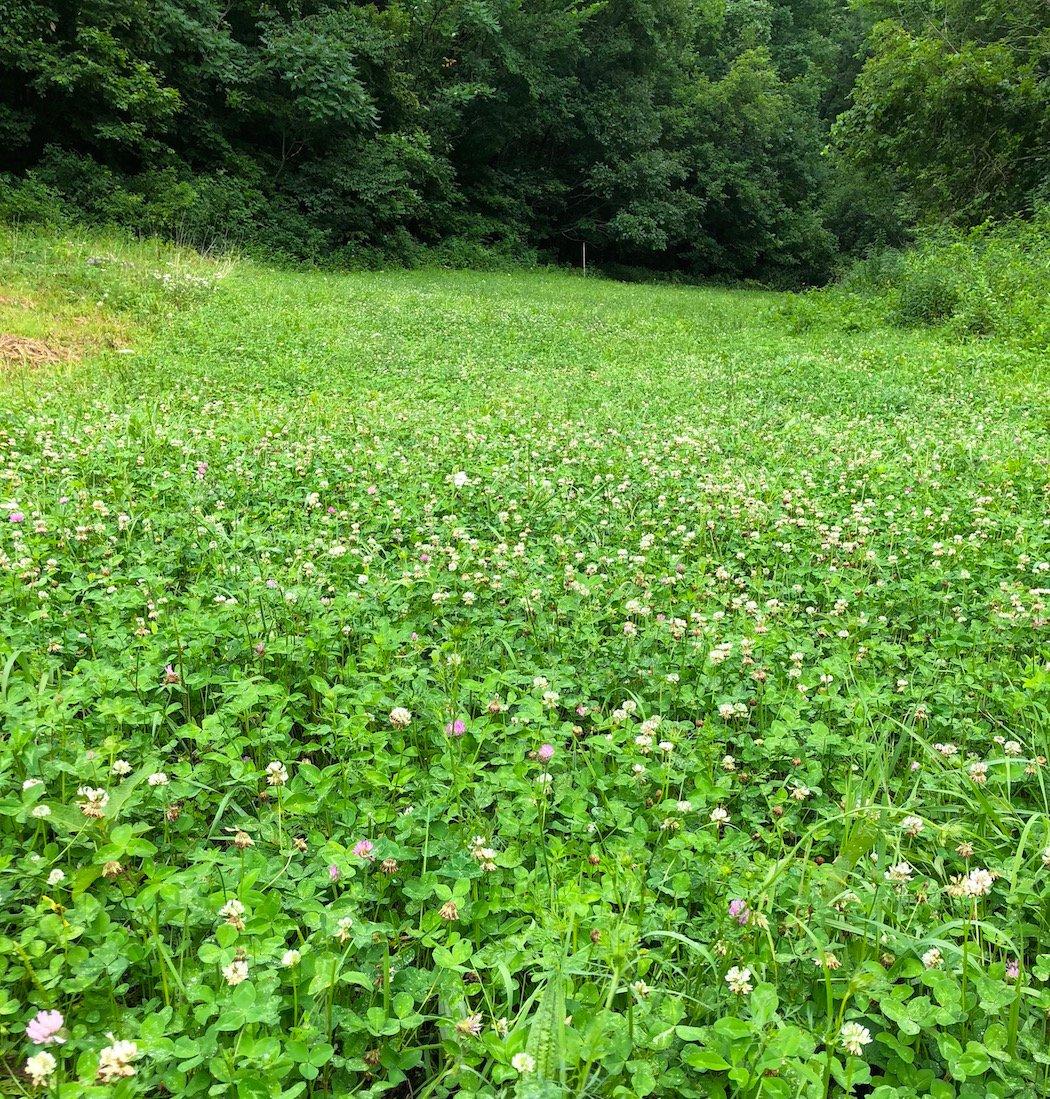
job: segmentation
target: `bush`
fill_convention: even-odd
[[[919,265],[907,271],[896,291],[895,320],[904,326],[929,325],[941,323],[956,315],[963,297],[963,291],[954,272],[939,265],[928,267]]]
[[[67,214],[59,194],[32,175],[20,178],[0,173],[0,224],[29,224],[59,227],[66,225],[68,221]]]
[[[910,250],[885,249],[854,264],[836,284],[794,300],[780,311],[790,331],[799,332],[812,328],[818,319],[847,329],[888,323],[904,327],[943,326],[959,337],[996,337],[1030,348],[1044,348],[1050,341],[1050,291],[1050,212],[1045,208],[1031,221],[1016,221],[968,230],[938,230],[922,234]]]

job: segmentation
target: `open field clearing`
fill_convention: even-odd
[[[1050,939],[1048,373],[1036,352],[936,333],[821,325],[793,334],[779,294],[618,284],[554,273],[291,273],[110,240],[3,235],[0,332],[54,349],[0,360],[0,1093],[65,1096],[705,1096],[743,1099],[1039,1097],[1049,1093]]]

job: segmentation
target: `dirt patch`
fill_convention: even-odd
[[[32,366],[55,363],[72,358],[68,350],[41,340],[4,333],[0,333],[0,365],[12,365],[16,364]]]

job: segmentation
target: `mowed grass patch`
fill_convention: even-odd
[[[135,355],[103,350],[0,381],[0,723],[3,1054],[14,1087],[49,1086],[56,1095],[422,1095],[1026,1097],[1046,1091],[1048,876],[1046,593],[1048,565],[1046,364],[1025,349],[928,332],[789,329],[780,294],[627,285],[562,273],[387,272],[338,275],[137,252],[132,266],[87,263],[101,247],[89,241],[49,283],[27,259],[20,284],[88,300],[69,285],[125,285]]]

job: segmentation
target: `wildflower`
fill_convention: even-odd
[[[442,919],[450,922],[458,920],[459,916],[457,905],[453,900],[448,900],[439,911],[439,914]]]
[[[903,861],[890,867],[885,873],[886,880],[901,888],[912,880],[913,869],[908,862]]]
[[[38,819],[43,819],[49,817],[51,814],[51,809],[47,804],[35,805],[31,812],[31,817]]]
[[[148,785],[152,787],[161,787],[169,784],[169,776],[164,772],[156,772],[149,775],[147,779]]]
[[[537,757],[540,762],[546,763],[552,758],[555,752],[554,746],[548,743],[544,743],[537,751]]]
[[[394,707],[389,714],[389,722],[396,728],[404,728],[408,726],[412,719],[412,714],[406,707]]]
[[[52,887],[61,883],[65,878],[65,873],[59,868],[55,868],[50,873],[47,879],[47,884]]]
[[[242,829],[229,829],[234,832],[233,841],[235,846],[242,851],[249,847],[254,846],[254,841],[250,835]]]
[[[969,771],[970,778],[978,785],[986,784],[988,767],[986,763],[982,762],[975,762],[970,766]]]
[[[729,901],[728,911],[730,916],[734,919],[742,926],[746,925],[750,916],[750,912],[746,901],[742,899],[733,899]]]
[[[25,519],[24,513],[16,510],[9,513],[9,523],[22,523]]]
[[[398,869],[398,864],[396,860],[388,857],[384,859],[380,865],[380,870],[387,875],[392,875],[396,873]]]
[[[280,964],[286,968],[291,968],[297,966],[301,960],[301,952],[295,949],[289,949],[282,954]]]
[[[725,980],[731,992],[737,995],[746,995],[750,993],[753,987],[751,981],[752,974],[750,969],[732,966],[725,976]]]
[[[229,986],[236,986],[248,979],[249,973],[249,968],[247,960],[242,958],[238,958],[222,968],[222,973],[226,981]]]
[[[47,1085],[57,1068],[57,1062],[54,1056],[45,1050],[27,1058],[24,1068],[25,1073],[30,1079],[31,1084],[35,1087],[43,1087]]]
[[[937,948],[931,948],[922,955],[921,959],[923,964],[926,969],[935,969],[940,967],[943,963],[943,957],[941,951]]]
[[[676,810],[683,815],[690,813],[692,811],[693,807],[692,803],[688,800],[680,800],[676,802]]]
[[[466,723],[461,719],[457,719],[446,724],[445,729],[446,735],[457,737],[464,735],[466,728]]]
[[[467,485],[469,481],[469,475],[464,471],[457,471],[452,477],[452,483],[457,488],[461,488]]]
[[[1016,980],[1019,976],[1020,971],[1019,964],[1016,960],[1012,960],[1006,965],[1005,976],[1011,980]]]
[[[805,801],[811,794],[811,789],[803,785],[799,785],[794,787],[791,793],[792,798],[797,801]]]
[[[108,860],[104,864],[102,873],[104,877],[112,879],[117,877],[124,872],[125,868],[118,860]]]
[[[176,685],[180,683],[180,677],[170,663],[165,666],[162,681],[165,685]]]
[[[114,1041],[112,1045],[104,1048],[99,1055],[98,1078],[105,1083],[110,1083],[115,1080],[134,1076],[136,1070],[132,1067],[132,1063],[139,1055],[137,1044],[131,1041]]]
[[[59,1034],[64,1025],[64,1019],[61,1013],[57,1011],[41,1011],[26,1025],[26,1034],[29,1040],[37,1045],[63,1044],[66,1039]]]
[[[969,842],[963,841],[956,848],[956,853],[960,855],[963,859],[968,859],[972,857],[974,853],[974,848]]]
[[[467,1016],[456,1023],[455,1027],[458,1033],[464,1036],[477,1037],[481,1034],[483,1020],[483,1016],[479,1013],[475,1013]]]
[[[553,776],[547,772],[542,772],[536,776],[536,784],[543,786],[549,786],[553,781]]]
[[[1021,744],[1015,740],[1007,740],[1003,746],[1003,750],[1006,755],[1016,757],[1021,755],[1023,750]]]
[[[922,831],[924,827],[924,823],[922,819],[915,815],[909,815],[902,819],[900,826],[903,831],[908,835],[912,837],[918,836]]]
[[[731,755],[726,754],[721,761],[722,768],[727,772],[734,772],[736,769],[736,759]]]
[[[535,1058],[524,1050],[512,1056],[511,1064],[515,1071],[522,1075],[534,1073],[536,1066]]]
[[[101,819],[104,815],[105,808],[109,800],[108,792],[100,788],[94,788],[83,786],[77,790],[78,795],[86,800],[78,804],[80,809],[86,817],[94,819]]]
[[[641,999],[646,998],[652,991],[650,987],[643,980],[639,979],[632,983],[631,988],[634,993]]]
[[[233,927],[239,931],[243,931],[245,927],[243,918],[246,912],[246,908],[240,900],[234,898],[227,901],[219,910],[219,915],[225,919],[226,923]]]
[[[123,759],[118,759],[112,764],[111,771],[114,776],[123,777],[132,772],[132,767],[130,763]]]
[[[731,818],[730,814],[724,807],[718,806],[711,811],[709,818],[710,821],[720,827],[728,824]]]
[[[990,894],[994,881],[994,877],[988,870],[978,868],[971,871],[963,881],[963,888],[965,895],[974,897]]]
[[[1041,854],[1041,860],[1045,868],[1050,868],[1050,845],[1049,847],[1044,848]]]
[[[855,1022],[851,1021],[843,1024],[840,1033],[842,1043],[847,1052],[855,1056],[861,1056],[863,1052],[863,1047],[872,1042],[871,1032],[865,1027]]]
[[[349,940],[353,921],[351,916],[344,916],[339,919],[336,930],[336,938],[340,943],[344,943]]]
[[[266,776],[268,785],[273,786],[282,786],[287,783],[289,777],[288,772],[284,764],[279,761],[274,761],[266,766]]]
[[[830,952],[825,952],[814,959],[815,965],[820,966],[832,971],[840,969],[842,964],[835,954]]]
[[[353,849],[353,854],[362,859],[368,861],[373,861],[374,857],[373,853],[374,849],[374,844],[369,839],[362,839],[356,843]]]

